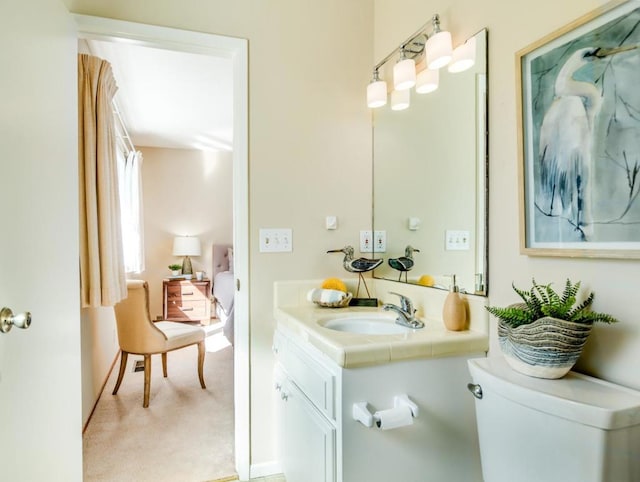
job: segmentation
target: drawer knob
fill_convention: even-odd
[[[281,399],[285,401],[287,401],[289,397],[289,395],[283,391],[282,393],[281,391]]]
[[[482,399],[483,397],[483,392],[481,387],[479,384],[475,384],[469,383],[468,385],[467,383],[467,388],[472,394],[472,395],[478,399]]]

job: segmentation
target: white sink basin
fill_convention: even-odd
[[[411,328],[405,327],[395,323],[394,319],[386,317],[385,318],[368,315],[357,316],[334,318],[322,323],[325,328],[343,332],[372,335],[380,335],[401,334],[411,332]]]

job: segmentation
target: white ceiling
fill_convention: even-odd
[[[145,146],[205,150],[232,150],[233,77],[232,62],[228,59],[204,55],[153,48],[122,42],[95,40],[86,40],[90,53],[110,62],[118,87],[116,102],[133,143],[137,147]]]

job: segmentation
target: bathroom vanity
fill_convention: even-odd
[[[273,348],[277,360],[274,377],[278,423],[279,453],[283,471],[288,482],[352,482],[448,480],[481,481],[481,471],[473,402],[465,387],[469,379],[466,360],[484,355],[488,349],[487,319],[483,309],[471,308],[472,318],[471,329],[463,332],[448,332],[437,318],[421,317],[427,326],[419,331],[394,324],[395,314],[372,308],[320,308],[305,299],[306,292],[319,282],[278,282],[275,286],[275,315],[277,322]],[[477,297],[469,305],[484,305],[485,299]],[[408,401],[414,408],[407,408],[401,400]],[[337,320],[334,329],[326,327]],[[420,315],[425,310],[417,303]],[[367,327],[358,323],[370,321]]]

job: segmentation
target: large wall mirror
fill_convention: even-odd
[[[386,247],[373,255],[386,261],[374,271],[374,277],[449,290],[453,273],[461,292],[487,296],[487,148],[487,29],[475,34],[476,62],[472,68],[463,72],[451,73],[441,67],[438,90],[427,94],[418,94],[412,89],[410,95],[410,106],[404,110],[392,110],[389,105],[373,110],[373,230],[386,232]],[[391,70],[397,59],[392,56],[380,70],[381,76],[392,78]],[[412,263],[402,263],[406,253],[411,256],[413,265],[409,271],[403,271],[402,267]]]

